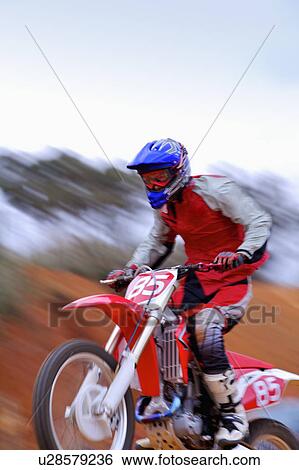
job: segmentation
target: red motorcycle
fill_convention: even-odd
[[[39,446],[43,449],[131,449],[134,437],[135,421],[143,424],[149,447],[155,449],[217,449],[214,439],[219,420],[218,411],[204,384],[200,365],[189,347],[184,316],[177,315],[171,310],[169,301],[181,278],[191,271],[207,271],[218,267],[214,264],[199,264],[176,266],[168,269],[139,271],[133,277],[122,277],[117,282],[128,286],[125,298],[114,294],[94,295],[77,300],[63,307],[63,311],[98,308],[114,322],[115,327],[104,349],[94,342],[82,340],[73,340],[60,346],[50,354],[40,369],[35,386],[33,404],[34,423]],[[289,383],[299,383],[299,375],[274,368],[271,364],[229,351],[229,358],[232,366],[235,370],[250,424],[249,433],[244,446],[259,449],[299,449],[297,436],[285,425],[272,417],[269,408],[282,402]],[[132,389],[139,390],[139,397],[134,404]],[[114,282],[105,280],[103,284]]]

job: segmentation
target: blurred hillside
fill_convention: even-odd
[[[49,305],[55,303],[66,303],[72,299],[105,291],[96,283],[71,273],[48,269],[32,265],[23,265],[22,276],[27,279],[27,290],[23,293],[17,317],[12,310],[6,315],[0,316],[0,449],[29,449],[36,448],[36,441],[32,430],[31,405],[33,384],[40,365],[52,349],[70,338],[89,338],[100,344],[104,344],[113,326],[109,323],[104,327],[91,326],[85,327],[79,326],[73,317],[62,319],[58,326],[50,326]],[[277,367],[283,368],[299,373],[298,358],[298,347],[299,325],[297,319],[299,304],[299,289],[283,288],[256,281],[254,287],[255,296],[252,305],[263,305],[269,313],[274,305],[277,310],[274,317],[269,316],[250,323],[249,317],[231,333],[227,335],[226,342],[229,349],[254,356],[272,363]],[[95,315],[93,320],[100,318]]]
[[[70,273],[54,271],[31,265],[24,265],[22,269],[22,276],[27,279],[28,289],[23,293],[17,316],[10,310],[7,315],[0,315],[0,366],[1,370],[0,383],[0,449],[36,448],[35,438],[32,431],[31,414],[32,391],[35,378],[41,364],[50,351],[64,341],[76,337],[87,338],[103,342],[111,330],[108,324],[105,330],[94,327],[86,327],[78,326],[73,318],[62,322],[56,327],[50,327],[49,308],[50,304],[65,302],[76,297],[98,293],[99,289],[96,283]]]
[[[0,448],[34,448],[36,445],[31,426],[31,399],[34,380],[41,363],[53,347],[68,339],[75,337],[89,338],[103,344],[112,327],[79,327],[72,318],[62,321],[58,327],[50,327],[49,306],[54,303],[65,303],[75,298],[100,292],[99,284],[94,281],[105,275],[110,269],[125,264],[136,245],[149,232],[152,215],[139,179],[133,174],[120,171],[120,177],[110,168],[89,163],[83,157],[52,150],[50,157],[18,154],[2,151],[0,162],[0,211],[1,215],[0,242],[0,370]],[[255,296],[252,302],[269,310],[275,309],[275,319],[242,324],[226,339],[229,348],[273,362],[277,366],[298,372],[298,326],[299,290],[278,285],[286,282],[295,286],[299,285],[297,234],[299,223],[297,194],[288,181],[272,174],[248,175],[237,169],[219,164],[212,172],[231,176],[257,199],[272,214],[274,223],[271,244],[272,259],[259,273],[259,280],[255,280]],[[167,263],[176,263],[183,260],[182,244],[178,244],[176,252]],[[272,285],[264,280],[276,282]]]

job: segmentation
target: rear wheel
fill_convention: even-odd
[[[33,396],[33,419],[38,442],[41,449],[130,449],[133,441],[135,420],[134,415],[134,405],[131,390],[127,391],[116,412],[111,418],[108,424],[103,423],[94,408],[94,400],[99,397],[103,397],[114,379],[114,373],[117,363],[113,357],[95,343],[81,340],[73,340],[62,345],[52,352],[42,366],[36,380]],[[87,376],[92,378],[83,387],[82,383]]]
[[[268,419],[260,419],[250,423],[249,436],[247,441],[252,448],[259,450],[294,450],[299,449],[299,441],[289,429],[281,423],[274,420]]]

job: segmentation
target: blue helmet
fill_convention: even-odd
[[[157,170],[168,169],[170,173],[170,178],[165,187],[156,190],[146,188],[149,201],[151,205],[154,209],[159,209],[180,189],[186,185],[190,178],[190,168],[187,151],[183,145],[169,138],[151,142],[145,145],[137,155],[132,162],[127,165],[127,168],[135,170],[141,175]]]

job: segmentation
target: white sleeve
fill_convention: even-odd
[[[163,260],[171,252],[174,245],[176,235],[170,227],[168,227],[161,217],[158,210],[154,210],[154,224],[148,236],[137,248],[133,254],[131,259],[128,261],[127,266],[134,264],[140,265],[145,264],[153,267],[159,260]]]
[[[272,221],[271,217],[256,201],[234,182],[226,177],[207,177],[201,178],[201,183],[196,192],[199,192],[205,201],[212,209],[221,211],[225,216],[230,218],[233,222],[244,225],[245,235],[243,243],[238,247],[238,251],[242,251],[247,254],[250,258],[253,256],[254,252],[263,246],[269,238]]]

